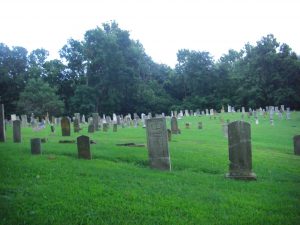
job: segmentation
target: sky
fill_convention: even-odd
[[[59,58],[58,51],[66,44],[68,39],[83,40],[84,34],[87,30],[102,26],[104,22],[116,21],[121,29],[129,31],[132,39],[140,41],[144,47],[146,52],[155,62],[166,64],[174,68],[177,61],[177,52],[181,49],[187,49],[199,51],[208,51],[217,60],[230,49],[241,50],[247,42],[254,45],[264,36],[273,33],[278,42],[288,44],[300,56],[300,0],[294,0],[0,0],[0,41],[10,47],[15,46],[25,47],[29,52],[38,48],[43,48],[49,51],[50,55],[49,59]]]

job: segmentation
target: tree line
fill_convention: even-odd
[[[174,69],[166,65],[156,63],[146,54],[141,42],[131,39],[128,31],[120,29],[116,22],[111,22],[86,32],[83,40],[69,39],[60,51],[60,59],[47,60],[49,53],[44,49],[36,49],[29,53],[24,47],[10,47],[0,42],[0,102],[5,105],[6,113],[31,114],[42,116],[48,113],[52,115],[69,115],[78,112],[88,115],[93,112],[110,114],[114,112],[119,114],[149,112],[158,113],[184,109],[200,109],[211,108],[218,109],[229,104],[238,108],[242,106],[254,108],[283,104],[294,109],[300,109],[300,62],[299,58],[286,43],[280,44],[272,34],[265,36],[254,45],[247,43],[244,48],[238,51],[231,49],[218,60],[214,60],[209,52],[180,49],[177,54],[177,63]]]

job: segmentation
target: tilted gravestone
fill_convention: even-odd
[[[34,138],[32,139],[31,140],[31,153],[34,154],[41,154],[41,139],[39,138]]]
[[[229,166],[229,173],[225,175],[228,178],[248,180],[256,180],[256,175],[252,171],[252,160],[251,137],[251,128],[249,123],[242,121],[234,121],[228,125],[228,134],[229,156],[230,163]]]
[[[147,144],[150,163],[150,167],[153,168],[162,170],[166,170],[170,171],[171,169],[171,164],[168,146],[168,141],[166,123],[166,119],[164,118],[154,118],[146,120],[147,143]]]
[[[171,119],[171,130],[172,134],[178,134],[178,124],[177,119],[174,115]]]
[[[0,142],[4,142],[6,141],[5,128],[5,123],[4,108],[4,104],[1,104],[0,107]]]
[[[62,136],[70,136],[71,132],[70,131],[70,122],[68,118],[67,117],[63,117],[61,120],[61,126],[62,132]]]
[[[78,158],[89,159],[93,158],[91,157],[90,144],[90,140],[88,136],[86,136],[82,135],[77,138],[77,144],[78,154]]]
[[[297,135],[293,137],[294,145],[294,154],[296,155],[300,155],[300,135]]]
[[[14,120],[13,123],[13,142],[18,143],[22,142],[21,141],[21,121],[19,120]]]

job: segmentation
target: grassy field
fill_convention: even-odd
[[[131,147],[115,146],[119,143],[146,143],[146,133],[144,128],[119,128],[117,133],[112,132],[112,128],[106,133],[101,131],[88,136],[97,143],[91,145],[93,160],[77,159],[77,144],[59,144],[58,140],[74,140],[80,135],[72,133],[72,137],[61,137],[60,127],[56,127],[56,132],[52,136],[49,127],[39,132],[34,131],[30,128],[22,128],[22,143],[18,144],[12,142],[12,127],[7,127],[7,143],[0,143],[0,225],[28,224],[32,225],[51,224],[65,225],[70,224],[139,224],[163,225],[170,224],[246,224],[295,225],[300,224],[300,156],[294,155],[292,137],[300,132],[300,112],[292,112],[290,120],[275,118],[275,126],[271,126],[268,119],[260,118],[260,124],[256,125],[251,119],[253,170],[258,177],[257,181],[238,181],[223,178],[228,170],[228,146],[227,139],[223,137],[220,119],[213,120],[206,116],[198,117],[186,117],[178,122],[182,135],[172,135],[172,140],[169,144],[173,172],[163,172],[149,169],[147,147]],[[34,156],[30,154],[30,139],[34,137],[46,137],[48,141],[42,144],[42,155]],[[222,114],[224,119],[236,120],[240,118],[240,114]],[[197,130],[197,121],[203,121],[203,130]],[[191,122],[191,129],[185,129],[184,122]],[[86,126],[79,134],[87,134]],[[166,120],[169,128],[171,120]]]

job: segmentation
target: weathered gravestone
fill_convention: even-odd
[[[230,163],[229,166],[229,173],[225,175],[228,178],[248,180],[256,180],[256,175],[252,171],[252,160],[251,137],[251,128],[249,123],[241,121],[234,121],[228,125],[228,134],[229,156]]]
[[[88,133],[94,133],[94,125],[92,121],[88,126]]]
[[[68,118],[67,117],[63,117],[61,120],[61,126],[62,132],[62,136],[70,136],[70,122]]]
[[[171,170],[171,165],[169,152],[168,145],[168,141],[166,123],[166,119],[164,118],[154,118],[146,120],[147,144],[150,163],[150,167],[153,168],[163,170]]]
[[[41,139],[39,138],[32,138],[31,141],[31,154],[41,154]]]
[[[97,113],[92,113],[94,127],[96,131],[99,131],[99,114]]]
[[[113,124],[113,132],[117,132],[117,124]]]
[[[4,109],[4,104],[1,104],[0,109],[0,142],[4,142],[6,141],[5,128],[5,124]]]
[[[177,119],[175,116],[171,118],[171,130],[172,134],[178,134],[178,124]]]
[[[90,143],[89,137],[87,136],[82,135],[77,138],[77,144],[78,154],[78,158],[89,159],[91,159]]]
[[[80,131],[80,126],[78,117],[75,117],[73,124],[74,128],[74,133],[76,133]]]
[[[21,121],[19,120],[14,120],[13,123],[13,141],[16,143],[20,143],[21,141]]]
[[[300,135],[297,135],[293,137],[294,145],[294,154],[296,155],[300,155]]]

